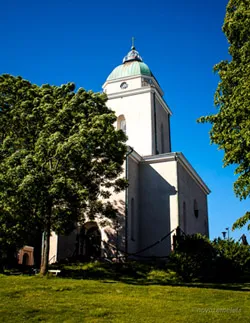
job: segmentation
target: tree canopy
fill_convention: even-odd
[[[241,200],[249,198],[250,194],[250,93],[249,89],[250,81],[250,0],[230,0],[227,6],[223,29],[229,43],[229,54],[232,56],[230,61],[224,60],[214,66],[214,71],[218,73],[220,80],[215,95],[214,101],[218,111],[216,114],[202,117],[197,122],[208,122],[212,124],[210,135],[211,142],[217,144],[220,149],[224,150],[224,158],[223,160],[224,166],[232,165],[236,165],[235,173],[238,177],[234,184],[234,192]],[[248,212],[234,223],[233,228],[242,227],[250,220],[250,212]],[[248,229],[250,229],[249,223]]]
[[[81,88],[77,92],[73,83],[57,86],[45,85],[37,86],[19,77],[5,75],[0,76],[0,230],[5,233],[2,240],[19,245],[24,241],[28,230],[34,226],[40,227],[44,234],[44,244],[41,268],[43,275],[47,271],[49,251],[49,238],[52,231],[63,234],[71,232],[77,223],[84,222],[86,218],[93,219],[96,214],[107,217],[115,217],[115,211],[107,199],[110,195],[110,187],[117,191],[125,188],[126,181],[118,177],[121,173],[126,151],[126,135],[120,130],[116,130],[113,125],[116,119],[114,112],[108,109],[105,104],[107,99],[104,94],[88,92]]]

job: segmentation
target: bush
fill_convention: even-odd
[[[250,247],[239,243],[232,240],[232,239],[228,240],[224,240],[220,239],[215,239],[212,243],[213,248],[216,250],[215,269],[216,271],[215,276],[216,280],[231,281],[235,281],[250,280]]]
[[[186,236],[181,237],[177,244],[176,250],[170,255],[169,262],[169,266],[174,270],[182,277],[184,281],[188,281],[203,280],[205,276],[207,280],[212,280],[213,272],[213,260],[216,255],[215,251],[210,242],[207,238],[201,235],[197,234],[196,235]]]
[[[250,281],[250,248],[232,240],[228,240],[216,239],[212,242],[197,233],[196,235],[186,236],[180,238],[177,244],[176,250],[170,255],[169,262],[169,267],[180,275],[184,281],[221,282],[231,282]]]

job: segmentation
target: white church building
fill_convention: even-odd
[[[163,97],[163,92],[159,84],[149,68],[143,61],[133,45],[131,50],[124,58],[122,64],[118,66],[111,72],[103,86],[103,91],[107,94],[108,100],[107,105],[117,114],[117,121],[115,127],[124,131],[128,137],[128,151],[124,168],[124,176],[128,179],[129,185],[125,191],[112,195],[112,203],[117,207],[117,221],[103,225],[97,222],[90,221],[69,236],[58,236],[52,233],[50,247],[50,262],[60,261],[64,258],[75,256],[98,257],[111,257],[126,255],[148,259],[156,257],[163,258],[168,255],[173,247],[173,235],[177,227],[187,234],[200,233],[208,236],[208,217],[207,196],[210,190],[181,152],[171,152],[170,121],[171,111]]]

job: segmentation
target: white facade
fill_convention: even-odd
[[[108,98],[107,106],[116,112],[117,118],[116,127],[125,131],[128,137],[128,150],[129,154],[124,165],[124,176],[128,177],[129,185],[127,190],[118,194],[112,194],[111,201],[117,209],[117,221],[102,228],[98,223],[87,223],[84,230],[85,238],[83,244],[79,243],[80,230],[76,231],[70,237],[58,237],[53,234],[51,238],[50,258],[56,261],[73,255],[81,249],[82,256],[87,253],[91,257],[91,250],[90,240],[100,244],[99,256],[115,257],[121,255],[131,255],[139,258],[164,257],[170,253],[173,242],[172,238],[177,227],[187,234],[200,233],[208,236],[208,221],[207,196],[210,192],[206,185],[181,153],[171,153],[170,125],[169,121],[172,113],[163,98],[163,92],[147,65],[143,63],[137,51],[133,48],[124,59],[123,64],[114,69],[102,87]],[[87,238],[88,230],[92,230],[92,239]]]
[[[163,94],[156,80],[151,76],[136,75],[124,78],[121,78],[110,81],[106,81],[103,87],[104,91],[108,96],[108,107],[112,109],[116,114],[119,121],[119,116],[124,116],[126,123],[126,133],[128,137],[128,141],[127,144],[131,146],[142,156],[151,155],[168,152],[171,150],[170,143],[170,136],[169,119],[171,112],[167,105],[164,101],[162,97]],[[121,89],[121,84],[126,83],[127,87],[126,89]]]

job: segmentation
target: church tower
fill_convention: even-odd
[[[122,130],[127,133],[128,139],[127,144],[134,148],[134,150],[142,156],[161,154],[171,152],[170,131],[170,127],[169,120],[172,113],[163,98],[163,92],[153,74],[147,65],[143,61],[137,50],[132,46],[130,52],[123,58],[123,63],[115,68],[108,77],[103,87],[104,92],[107,94],[108,98],[107,106],[113,110],[117,116],[117,128]]]

